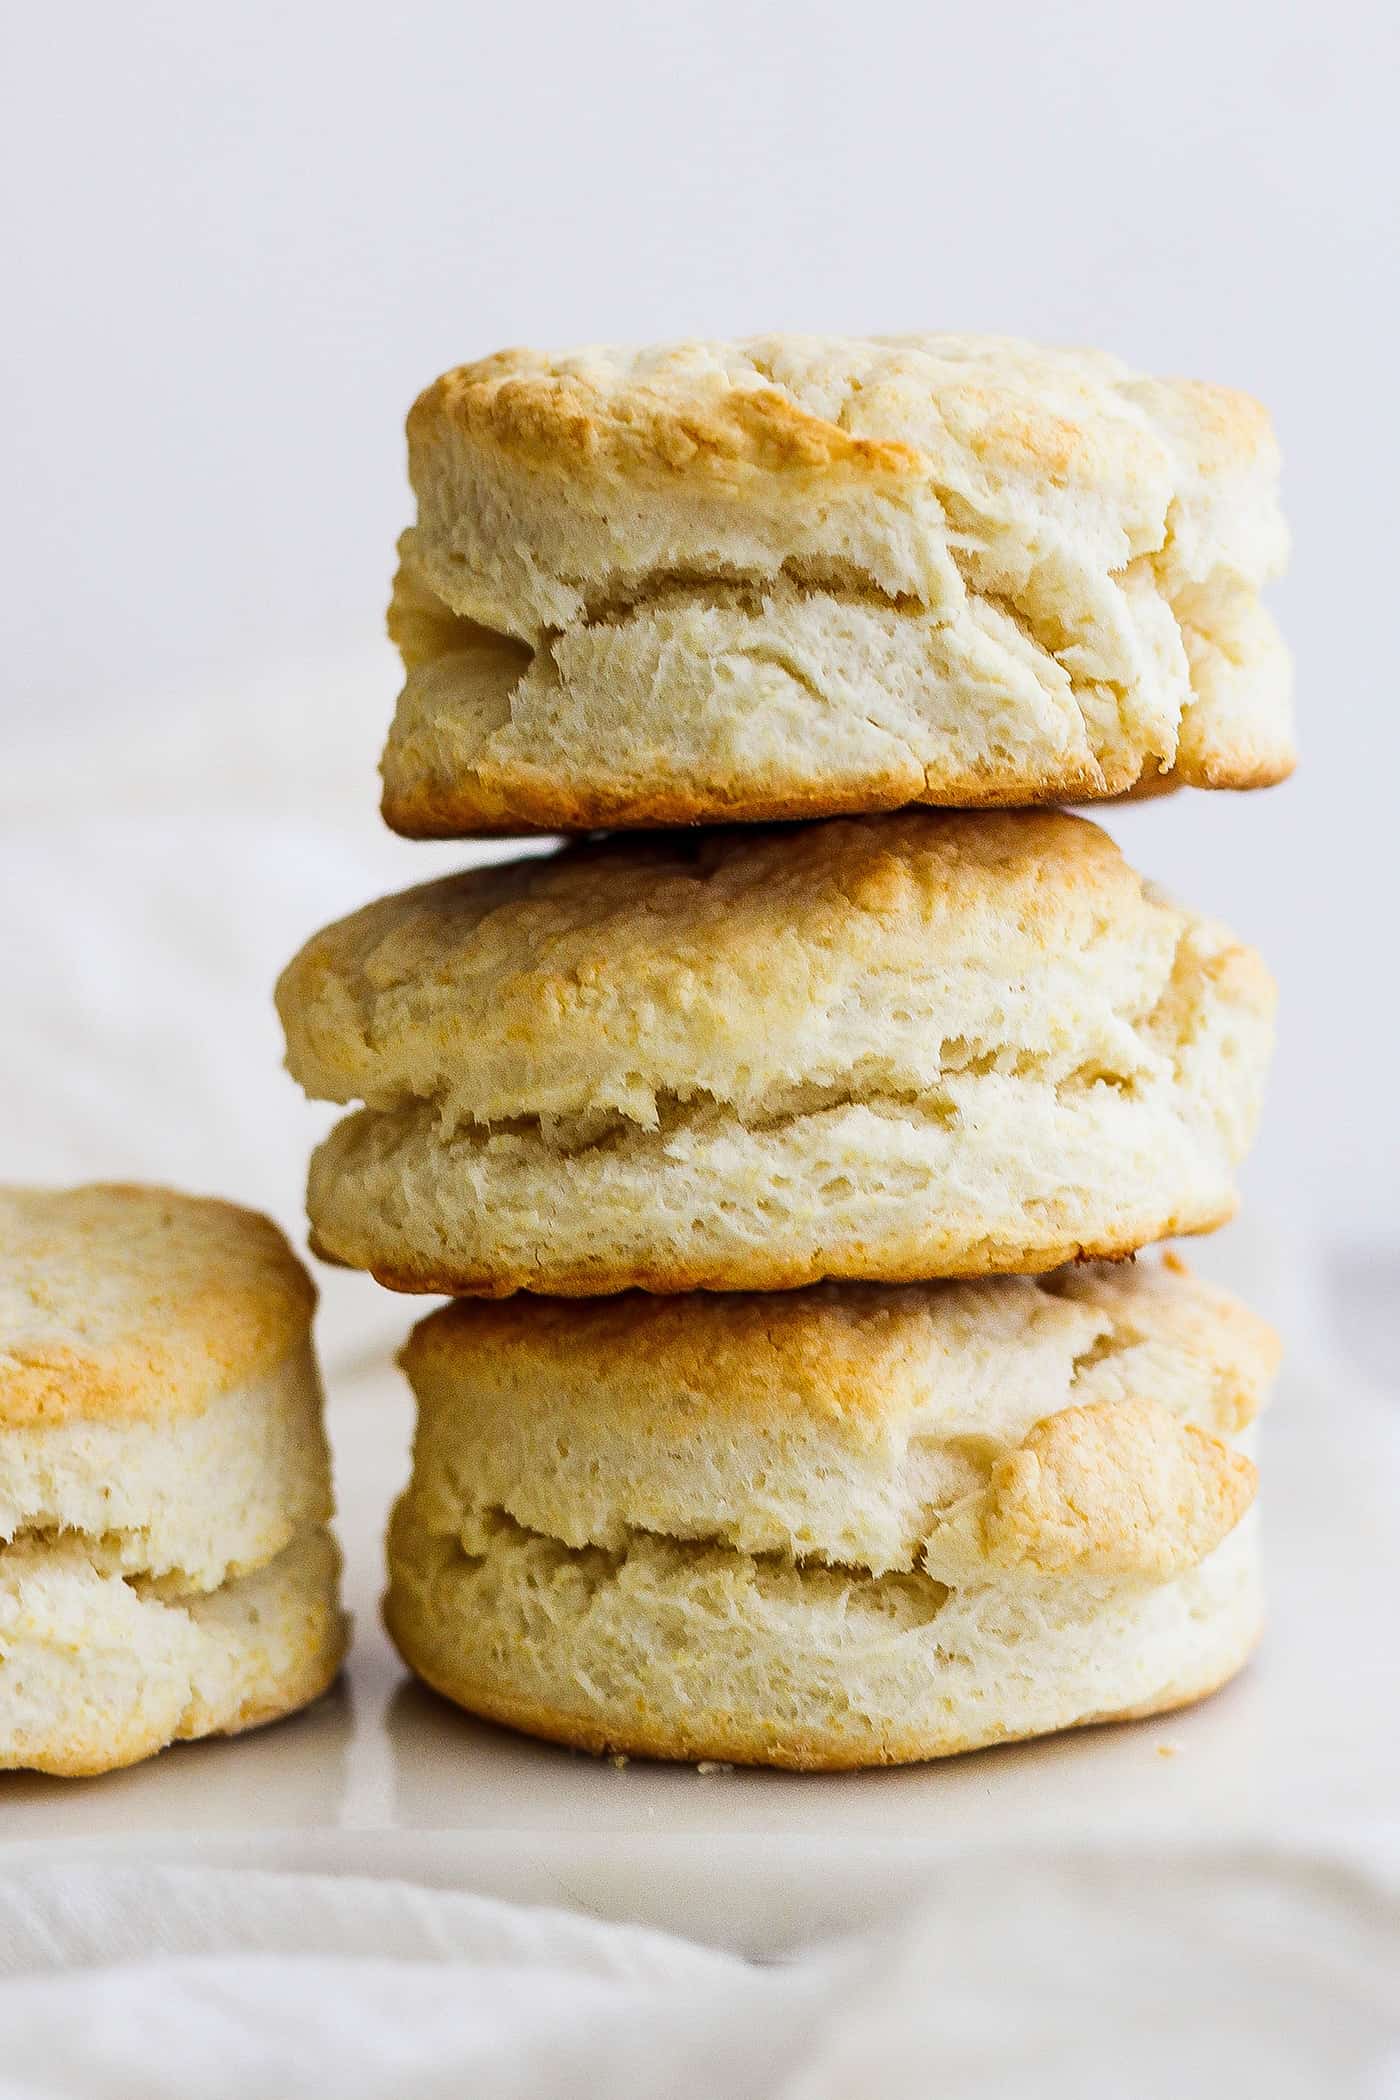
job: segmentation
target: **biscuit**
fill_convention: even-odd
[[[418,521],[403,539],[389,622],[407,677],[383,763],[385,817],[397,831],[420,837],[818,817],[923,803],[974,807],[1091,800],[1167,783],[1244,789],[1281,780],[1293,767],[1290,661],[1258,593],[1286,558],[1274,436],[1259,404],[1219,386],[1143,377],[1108,355],[989,338],[933,334],[889,340],[786,337],[549,355],[512,350],[445,374],[418,399],[407,422]]]
[[[1271,1041],[1272,985],[1256,955],[1145,885],[1095,826],[1062,813],[909,813],[811,826],[607,841],[445,879],[370,906],[311,939],[277,988],[291,1071],[311,1095],[366,1106],[337,1126],[312,1159],[308,1200],[317,1251],[402,1289],[480,1295],[789,1288],[828,1277],[885,1281],[1040,1270],[1220,1224],[1234,1209],[1233,1169],[1250,1137]]]
[[[153,1187],[97,1185],[66,1191],[0,1188],[0,1765],[76,1775],[133,1763],[174,1740],[247,1728],[305,1705],[333,1680],[345,1647],[321,1387],[309,1329],[316,1296],[309,1277],[271,1221],[233,1206]]]
[[[1233,1674],[1257,1637],[1260,1615],[1251,1430],[1277,1364],[1277,1342],[1263,1323],[1168,1259],[1119,1269],[1089,1265],[1045,1277],[898,1287],[834,1284],[782,1295],[451,1305],[417,1327],[402,1359],[420,1406],[412,1479],[390,1526],[387,1625],[408,1666],[472,1712],[591,1750],[827,1768],[915,1760],[1188,1702]]]

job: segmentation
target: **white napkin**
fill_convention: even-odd
[[[1024,2100],[1096,2095],[1156,2100],[1267,2093],[1271,2100],[1395,2100],[1400,2094],[1400,1872],[1394,1850],[1366,1861],[1336,1850],[1030,1855],[987,1851],[948,1860],[921,1905],[894,1926],[766,1968],[654,1932],[364,1875],[84,1864],[0,1873],[0,2092],[6,2100],[219,2100],[466,2096],[476,2100],[869,2100]]]

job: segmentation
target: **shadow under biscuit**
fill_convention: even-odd
[[[212,1736],[173,1745],[138,1763],[103,1775],[72,1779],[28,1771],[0,1772],[0,1822],[7,1840],[179,1834],[255,1826],[262,1829],[331,1827],[340,1823],[354,1723],[350,1691],[343,1671],[325,1693],[305,1708],[234,1736]]]
[[[466,1821],[510,1821],[510,1804],[517,1803],[523,1820],[534,1822],[549,1808],[551,1782],[563,1782],[571,1793],[573,1770],[587,1764],[609,1775],[606,1763],[556,1745],[536,1740],[472,1715],[410,1676],[405,1676],[388,1703],[385,1723],[392,1751],[395,1821],[417,1827],[454,1826]]]

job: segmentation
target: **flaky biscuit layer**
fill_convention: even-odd
[[[310,1093],[368,1106],[334,1130],[313,1161],[308,1198],[317,1250],[402,1288],[469,1293],[785,1288],[830,1276],[887,1280],[1047,1269],[1077,1255],[1119,1255],[1169,1233],[1211,1229],[1233,1210],[1233,1170],[1251,1135],[1271,1041],[1272,987],[1260,961],[1222,929],[1173,905],[1140,879],[1096,827],[1062,814],[903,814],[853,822],[592,845],[444,880],[370,906],[313,938],[284,973],[278,992],[291,1069]]]
[[[90,1776],[135,1763],[176,1741],[240,1732],[294,1712],[318,1696],[335,1679],[349,1632],[338,1604],[339,1554],[327,1531],[300,1531],[275,1559],[210,1591],[141,1583],[111,1571],[82,1538],[30,1541],[0,1554],[0,1768],[28,1768],[63,1776]]]
[[[829,1286],[793,1295],[451,1305],[418,1325],[401,1359],[419,1400],[412,1477],[390,1527],[387,1623],[411,1668],[472,1711],[587,1748],[825,1768],[912,1760],[1182,1702],[1216,1685],[1244,1660],[1259,1623],[1251,1424],[1267,1396],[1278,1347],[1264,1323],[1168,1260],[1119,1270],[1087,1268],[1047,1278],[899,1288]]]
[[[767,338],[745,343],[507,353],[446,374],[414,405],[408,434],[419,521],[404,540],[390,621],[408,676],[384,762],[386,816],[411,836],[822,816],[923,802],[970,806],[1092,799],[1163,781],[1245,788],[1284,778],[1293,763],[1288,659],[1257,593],[1286,555],[1273,435],[1259,405],[1224,388],[1142,377],[1111,357],[989,338],[931,336],[896,339]]]

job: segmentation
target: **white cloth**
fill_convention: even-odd
[[[919,1908],[893,1926],[765,1968],[647,1930],[365,1876],[83,1864],[0,1873],[0,2095],[9,2100],[253,2100],[398,2100],[453,2095],[486,2100],[885,2100],[896,2093],[950,2100],[1123,2100],[1268,2094],[1271,2100],[1396,2100],[1400,2093],[1400,1878],[1394,1854],[1211,1852],[1015,1855],[991,1851],[948,1860]]]

